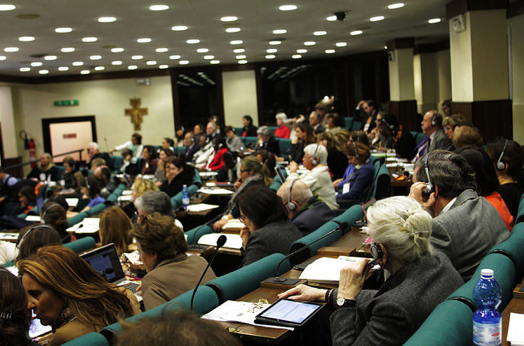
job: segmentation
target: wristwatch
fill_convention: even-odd
[[[338,296],[336,301],[337,307],[341,308],[346,307],[354,307],[355,305],[355,300],[351,299],[347,299],[342,296]]]

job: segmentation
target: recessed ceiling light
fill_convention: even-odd
[[[176,60],[181,58],[181,56],[179,55],[171,55],[169,58],[173,60]]]
[[[58,67],[58,71],[68,71],[69,69],[69,67],[65,66],[60,66],[62,67]]]
[[[305,49],[297,49],[297,53],[303,54],[308,52],[307,51],[306,49]]]
[[[297,6],[295,5],[283,5],[279,7],[279,10],[284,11],[289,11],[296,10],[297,8]]]
[[[338,18],[334,15],[332,16],[327,17],[327,21],[336,21],[337,19]]]
[[[48,74],[49,72],[49,70],[39,70],[39,74]]]
[[[178,25],[180,26],[173,26],[171,29],[174,31],[184,31],[188,29],[188,27],[183,25]]]
[[[213,60],[215,57],[212,55],[207,55],[203,57],[205,58],[203,59],[209,60]]]
[[[103,66],[96,66],[94,69],[97,71],[101,71],[105,70],[105,67]]]
[[[361,30],[354,30],[356,31],[352,31],[351,30],[350,35],[354,36],[356,35],[360,35],[364,32]]]
[[[345,42],[337,42],[336,45],[338,47],[346,47],[347,45],[347,43]]]
[[[308,46],[312,46],[316,44],[314,41],[307,41],[303,43],[305,44],[303,45]]]
[[[226,28],[226,33],[236,33],[241,31],[242,30],[238,27],[229,27],[231,28]]]
[[[206,48],[200,48],[196,50],[198,51],[196,52],[201,53],[206,53],[210,50]]]
[[[269,41],[269,45],[278,45],[282,44],[282,41],[278,40],[271,40],[273,41]]]
[[[169,66],[164,64],[165,65],[159,65],[159,69],[165,69],[169,68]]]
[[[8,58],[6,56],[0,56],[0,61],[4,61]]]
[[[406,5],[403,3],[393,3],[395,4],[390,4],[388,7],[388,9],[396,9],[404,7]]]
[[[235,57],[237,60],[241,60],[246,59],[246,55],[238,55]]]
[[[232,51],[236,54],[240,53],[244,53],[245,51],[245,49],[243,48],[237,48],[239,49],[235,49]]]
[[[6,52],[18,52],[19,50],[19,48],[17,47],[7,47],[3,50]]]
[[[283,29],[275,29],[277,30],[273,30],[273,34],[286,34],[287,32],[287,30]]]
[[[65,47],[61,49],[61,52],[66,53],[74,52],[75,50],[75,48],[71,47]]]
[[[75,66],[83,66],[84,64],[83,62],[77,61],[75,62],[73,62],[72,65]]]
[[[161,53],[167,52],[168,50],[168,48],[158,48],[157,47],[156,52]]]
[[[124,51],[124,48],[116,47],[118,48],[113,48],[112,47],[111,52],[115,53],[119,53]]]
[[[329,49],[325,50],[326,55],[327,54],[331,54],[335,53],[335,50],[333,49]]]
[[[118,66],[123,64],[122,61],[114,61],[113,60],[112,65]]]
[[[386,44],[384,47],[384,49],[386,49],[387,51],[388,48]]]
[[[278,50],[273,48],[269,49],[267,49],[266,52],[271,54],[276,53],[277,53]]]
[[[238,64],[247,64],[248,61],[246,60],[238,60]]]
[[[89,57],[91,61],[92,60],[98,60],[102,59],[102,56],[100,55],[93,55]]]
[[[153,65],[156,65],[157,63],[157,61],[148,61],[147,60],[146,65],[151,65],[149,66]]]
[[[273,59],[277,56],[271,54],[270,55],[266,55],[265,58],[268,59]]]
[[[435,18],[428,20],[428,23],[433,24],[440,23],[441,21],[441,19],[439,18]]]
[[[384,20],[385,17],[383,16],[374,16],[376,17],[371,17],[370,20],[372,22],[380,21]]]
[[[22,67],[18,70],[20,70],[20,72],[27,72],[31,71],[31,68],[27,67]]]
[[[97,40],[97,38],[95,37],[86,37],[82,38],[82,41],[85,42],[96,42]]]
[[[73,29],[69,27],[58,27],[60,28],[56,28],[55,31],[57,33],[69,33],[73,31]]]
[[[88,70],[82,70],[79,72],[83,75],[90,74],[90,71]]]
[[[144,58],[142,55],[134,55],[130,58],[132,58],[132,60],[140,60]]]
[[[327,34],[327,32],[325,31],[315,31],[313,34],[316,36],[322,36]]]
[[[117,20],[116,17],[100,17],[99,19],[98,17],[98,22],[103,23],[108,23],[115,22]]]
[[[30,42],[35,40],[35,37],[31,36],[21,36],[23,37],[19,37],[19,41],[24,42]]]
[[[198,39],[190,39],[185,42],[188,44],[196,44],[200,43],[200,40]]]
[[[139,67],[136,65],[129,65],[128,68],[130,70],[135,70]]]
[[[292,55],[293,60],[294,59],[299,59],[303,57],[299,54],[295,54],[297,55]]]
[[[54,60],[58,59],[57,58],[57,56],[53,55],[47,55],[49,56],[45,56],[44,59],[49,61]]]
[[[220,60],[212,60],[211,59],[210,64],[219,64],[220,62]]]
[[[0,11],[7,11],[14,10],[16,7],[14,5],[8,4],[1,4],[0,7]]]
[[[187,60],[183,60],[179,61],[180,66],[181,65],[185,65],[189,64],[189,61]]]
[[[223,22],[232,22],[238,20],[238,17],[234,16],[226,16],[219,19]]]
[[[136,42],[141,43],[149,43],[153,40],[150,38],[140,38],[136,40],[138,41]]]
[[[152,11],[161,11],[169,9],[169,6],[165,5],[152,5],[148,8]]]
[[[32,61],[31,66],[36,67],[42,66],[44,64],[41,62],[33,62]]]
[[[241,40],[234,40],[230,41],[231,46],[232,45],[236,45],[243,44],[243,41]]]

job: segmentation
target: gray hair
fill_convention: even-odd
[[[305,147],[304,152],[310,156],[311,158],[316,157],[318,160],[318,164],[327,164],[328,153],[326,149],[323,145],[317,144],[309,144],[309,145]]]
[[[434,150],[427,154],[427,166],[429,173],[431,182],[433,186],[438,186],[439,195],[445,198],[453,198],[458,196],[464,191],[468,189],[472,189],[476,191],[475,174],[473,170],[464,157],[458,154],[449,151],[441,150]],[[415,165],[415,170],[418,168],[416,175],[417,180],[423,182],[428,182],[425,166],[425,161],[426,157],[424,156],[417,161]]]
[[[291,192],[291,199],[301,204],[307,202],[313,195],[313,194],[307,184],[302,181],[298,179],[294,182],[293,188]],[[281,196],[283,203],[289,203],[289,194],[290,188],[294,180],[285,182],[279,189],[277,194]]]
[[[380,243],[385,246],[390,256],[406,264],[414,261],[428,254],[433,254],[433,248],[430,242],[432,227],[432,217],[417,201],[409,197],[403,196],[396,196],[381,200],[369,208],[367,215],[369,222],[369,232],[373,241]]]
[[[147,191],[135,201],[135,206],[137,209],[147,213],[147,214],[151,214],[155,212],[159,213],[162,215],[174,217],[174,213],[170,198],[165,192],[157,191]]]
[[[257,131],[257,135],[258,134],[269,136],[270,135],[270,131],[268,127],[269,126],[260,126]]]
[[[99,150],[99,146],[98,143],[94,142],[92,142],[88,144],[88,148],[92,146],[97,150]]]
[[[284,122],[286,119],[287,121],[287,115],[285,113],[281,112],[280,112],[276,114],[275,118],[278,119],[282,120]]]

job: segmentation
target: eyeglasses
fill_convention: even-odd
[[[243,215],[242,215],[237,219],[243,223],[245,223],[246,217]]]

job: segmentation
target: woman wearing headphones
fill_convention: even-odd
[[[328,303],[329,310],[329,330],[316,330],[306,337],[321,338],[317,345],[401,345],[411,337],[437,305],[443,301],[455,290],[463,284],[463,280],[445,255],[433,253],[433,248],[430,242],[432,222],[432,218],[418,202],[408,197],[398,196],[381,200],[369,208],[367,215],[370,236],[373,242],[371,251],[376,263],[391,274],[378,291],[374,290],[362,289],[371,267],[368,258],[341,269],[338,289],[334,290],[319,289],[304,285],[300,285],[279,295],[279,297],[302,301],[323,301]]]
[[[18,254],[16,258],[16,262],[24,259],[36,253],[39,248],[48,245],[62,245],[60,234],[56,230],[49,226],[44,224],[39,224],[24,228],[20,232],[19,238],[16,244],[18,250]]]
[[[359,201],[366,189],[372,184],[375,170],[373,163],[370,159],[370,148],[361,142],[350,141],[348,143],[347,150],[349,163],[354,166],[354,171],[347,181],[337,193],[337,202],[342,201]]]
[[[174,156],[169,159],[165,165],[166,175],[166,181],[161,185],[160,190],[166,193],[170,197],[172,197],[179,193],[183,189],[183,185],[189,186],[192,184],[195,172],[194,168],[190,166],[187,166],[185,160],[179,157]]]

